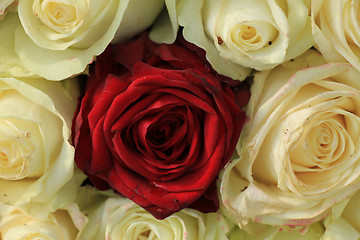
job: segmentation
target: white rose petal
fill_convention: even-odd
[[[294,61],[282,65],[271,71],[256,73],[252,90],[252,97],[248,106],[247,112],[251,118],[250,124],[246,125],[238,146],[238,151],[240,158],[229,163],[225,170],[222,185],[223,201],[230,212],[240,224],[252,221],[278,225],[307,225],[317,221],[328,214],[330,207],[349,196],[360,186],[360,86],[358,82],[360,73],[346,64],[335,63],[322,65],[323,60],[316,51],[309,51]],[[304,65],[312,66],[303,69]]]
[[[317,47],[327,60],[331,62],[350,62],[356,69],[360,70],[360,22],[358,16],[360,12],[360,4],[358,1],[350,0],[320,0],[318,1],[312,1],[311,11],[312,21],[312,28],[313,34]]]
[[[13,9],[14,8],[16,9],[16,7],[13,7],[10,5],[17,5],[17,2],[19,1],[9,0],[0,0],[0,21],[4,19],[8,12],[8,11]]]
[[[152,41],[160,43],[164,43],[169,44],[173,43],[176,39],[178,32],[179,26],[177,17],[177,3],[180,1],[172,0],[165,0],[166,9],[164,9],[154,24],[153,24],[149,37]]]
[[[0,22],[0,34],[1,38],[0,51],[0,77],[32,77],[37,76],[26,69],[18,57],[15,52],[14,46],[15,38],[15,29],[21,25],[16,13],[8,13],[5,19]]]
[[[356,240],[360,238],[360,216],[359,212],[360,192],[358,191],[355,195],[350,198],[343,201],[333,207],[330,215],[324,220],[325,226],[325,231],[323,239],[328,240],[339,240],[344,239],[344,236],[346,236],[346,239],[352,240]]]
[[[104,51],[106,47],[115,37],[115,41],[123,41],[131,37],[150,26],[160,11],[163,5],[162,0],[136,0],[132,1],[126,0],[122,1],[118,0],[81,0],[77,1],[73,0],[60,1],[54,0],[47,1],[41,0],[19,1],[18,11],[22,26],[17,28],[15,38],[15,50],[24,65],[31,71],[50,80],[61,80],[84,71],[87,65],[91,63],[95,57]]]
[[[13,0],[0,0],[0,15],[3,14],[4,14],[5,10],[15,1]]]
[[[155,19],[156,19],[163,8],[164,4],[164,0],[131,0],[129,2],[119,27],[118,28],[112,41],[114,43],[123,42],[127,40],[151,26]]]

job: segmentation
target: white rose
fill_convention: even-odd
[[[292,62],[285,63],[271,71],[266,71],[255,74],[254,84],[251,90],[252,96],[247,110],[250,120],[243,130],[241,139],[238,146],[238,151],[240,158],[233,161],[226,167],[221,188],[223,201],[227,208],[240,224],[252,221],[278,225],[307,225],[324,217],[332,206],[350,195],[360,187],[360,110],[360,74],[348,64],[334,63],[321,65],[323,61],[319,53],[310,51]]]
[[[71,79],[63,82],[53,82],[42,79],[26,79],[20,80],[13,78],[0,78],[0,202],[16,205],[23,205],[29,203],[43,203],[48,201],[58,194],[59,190],[72,178],[74,170],[74,149],[69,142],[71,121],[76,107],[78,93],[76,80]]]
[[[104,239],[121,240],[136,240],[141,239],[164,240],[177,240],[192,239],[223,240],[227,239],[226,234],[229,230],[228,224],[223,216],[218,213],[213,213],[205,214],[195,210],[189,209],[185,209],[170,216],[163,220],[159,220],[155,218],[148,212],[128,199],[117,196],[111,196],[107,198],[89,188],[85,188],[80,194],[78,201],[80,208],[89,216],[89,223],[81,235],[79,239],[90,240]]]
[[[346,61],[350,63],[358,70],[360,70],[360,33],[360,22],[358,17],[360,13],[360,4],[358,1],[350,0],[317,0],[312,2],[311,11],[313,35],[318,49],[329,62],[344,62]]]
[[[184,27],[183,32],[184,38],[188,41],[193,43],[204,49],[207,54],[207,58],[216,71],[231,78],[242,80],[247,76],[248,70],[243,68],[242,66],[254,68],[258,70],[270,69],[278,65],[287,60],[294,58],[304,52],[312,46],[314,42],[311,32],[311,20],[309,14],[309,10],[310,3],[306,0],[290,0],[286,1],[264,0],[233,0],[227,1],[205,0],[198,1],[186,0],[177,1],[176,10],[179,25]],[[169,15],[174,13],[169,9]],[[158,36],[151,36],[155,39]]]
[[[25,212],[20,208],[4,204],[0,204],[0,239],[5,240],[38,240],[46,239],[73,240],[77,239],[82,230],[85,226],[87,221],[86,217],[81,213],[76,204],[68,204],[60,208],[53,212],[41,215],[47,216],[45,218],[41,218],[30,215]]]
[[[82,72],[88,64],[92,62],[94,57],[98,55],[104,51],[106,47],[115,37],[115,41],[123,41],[131,37],[149,27],[164,5],[162,0],[65,0],[27,0],[19,2],[18,11],[22,26],[17,28],[15,40],[15,48],[16,52],[25,66],[31,71],[50,80],[60,80]]]

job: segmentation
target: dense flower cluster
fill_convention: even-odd
[[[110,239],[207,239],[211,240],[266,239],[360,239],[359,195],[360,183],[360,26],[359,22],[360,2],[352,0],[19,0],[0,0],[0,240],[36,239],[93,240]]]

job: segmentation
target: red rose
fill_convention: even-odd
[[[73,131],[75,150],[75,159],[77,166],[85,172],[96,187],[102,190],[112,188],[152,213],[156,218],[161,219],[186,207],[191,207],[207,212],[217,210],[218,205],[214,183],[219,172],[230,158],[233,152],[245,119],[245,114],[241,109],[233,91],[226,82],[220,81],[212,71],[195,52],[180,44],[164,45],[155,44],[149,40],[147,34],[143,34],[139,39],[127,44],[110,46],[96,61],[94,73],[88,79],[84,96],[79,107],[79,111],[73,122]],[[239,90],[242,94],[240,98],[240,105],[246,104],[249,96],[248,88],[241,84]]]

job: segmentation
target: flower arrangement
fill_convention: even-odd
[[[352,0],[27,0],[0,0],[0,240],[41,239],[97,240],[106,239],[281,239],[360,239],[360,137],[360,27],[358,19],[360,4]]]

